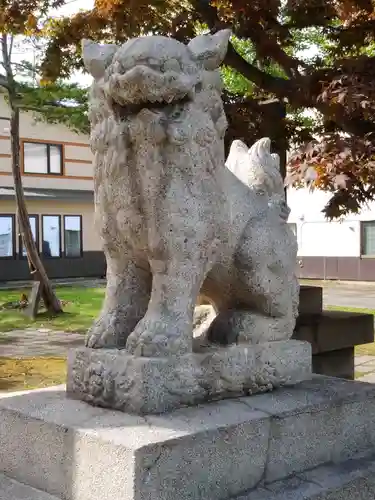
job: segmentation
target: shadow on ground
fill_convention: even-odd
[[[4,378],[0,378],[0,391],[16,391],[20,390],[20,386],[19,381],[15,381],[11,379]]]
[[[84,344],[84,336],[82,336],[82,339],[77,339],[69,340],[71,339],[63,340],[50,340],[48,341],[48,345],[58,346],[65,347],[70,347],[74,348],[75,347],[82,347]]]
[[[15,336],[9,335],[3,334],[5,335],[0,335],[0,345],[3,345],[16,344],[20,342],[20,338]]]

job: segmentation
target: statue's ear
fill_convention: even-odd
[[[82,42],[82,55],[85,67],[90,74],[96,79],[103,77],[106,68],[111,61],[117,49],[117,46],[112,44],[98,44],[90,40],[83,39]]]
[[[200,35],[191,40],[188,47],[193,56],[194,60],[201,63],[204,68],[209,71],[212,71],[218,68],[223,61],[227,51],[229,39],[231,35],[231,30],[226,29],[219,31],[213,35]]]

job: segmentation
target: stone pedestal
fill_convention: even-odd
[[[372,500],[375,496],[375,467],[373,459],[375,448],[375,385],[316,376],[312,380],[265,394],[210,403],[191,408],[183,408],[167,414],[143,417],[102,409],[67,397],[64,387],[21,394],[9,394],[0,398],[0,473],[0,498],[8,500],[22,499],[75,500],[226,500],[298,500],[302,499],[329,500],[347,499]],[[9,495],[9,491],[19,491],[21,496]],[[30,487],[30,494],[25,493],[26,486]]]
[[[290,340],[254,345],[235,345],[224,347],[195,346],[198,351],[180,357],[160,358],[135,357],[122,350],[99,350],[84,348],[73,350],[69,353],[67,388],[70,397],[83,400],[97,406],[106,407],[137,414],[154,414],[163,413],[182,406],[193,405],[213,400],[223,399],[269,391],[283,385],[290,385],[311,378],[311,346],[306,342]]]

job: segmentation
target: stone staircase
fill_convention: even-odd
[[[354,380],[354,350],[356,346],[374,342],[374,315],[339,311],[329,311],[323,309],[323,287],[309,286],[301,286],[300,295],[300,305],[299,314],[293,338],[297,340],[308,341],[312,347],[313,373]]]
[[[168,414],[141,417],[92,407],[82,402],[68,399],[62,387],[0,397],[0,500],[310,500],[374,500],[375,493],[375,385],[325,377],[317,375],[312,380],[266,394],[212,403],[194,408],[184,408]]]
[[[2,474],[0,474],[0,500],[61,500],[56,497],[50,495],[47,493],[36,489],[21,483]]]
[[[265,485],[246,494],[232,499],[233,500],[348,500],[370,500],[375,491],[374,485],[375,457],[364,457],[350,460],[341,464],[333,464],[319,467],[302,474],[291,476],[290,478]],[[0,500],[62,500],[57,497],[18,482],[0,473]],[[112,500],[128,500],[128,498],[116,498]],[[176,492],[176,500],[180,497]]]

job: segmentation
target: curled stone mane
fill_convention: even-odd
[[[152,225],[150,219],[159,198],[164,198],[171,179],[179,171],[187,175],[197,183],[214,174],[216,168],[224,168],[224,154],[223,139],[227,125],[221,98],[222,86],[218,66],[223,55],[221,45],[226,43],[228,35],[211,37],[216,52],[208,47],[210,56],[208,65],[200,60],[202,49],[196,43],[186,46],[173,40],[156,37],[152,45],[147,38],[126,43],[122,47],[102,46],[99,51],[96,45],[95,59],[90,59],[86,63],[95,77],[91,92],[90,108],[91,134],[91,146],[95,156],[95,192],[96,206],[107,206],[104,214],[96,210],[96,220],[107,249],[114,248],[110,238],[122,247],[118,241],[118,233],[126,229],[135,238],[140,227]],[[86,45],[86,52],[90,57],[91,44]],[[157,50],[158,44],[165,45],[165,50]],[[219,156],[223,159],[219,162],[212,161]]]
[[[107,261],[107,290],[102,312],[87,336],[87,347],[125,349],[127,356],[155,359],[172,357],[189,363],[177,367],[176,378],[183,384],[172,398],[172,406],[178,406],[189,393],[195,402],[208,390],[220,394],[226,387],[257,391],[283,383],[284,375],[264,369],[245,364],[253,357],[245,356],[243,370],[232,372],[244,374],[239,384],[235,375],[227,380],[225,372],[218,385],[196,355],[208,345],[215,350],[218,345],[238,344],[255,345],[269,343],[290,342],[298,309],[298,284],[294,272],[297,247],[294,235],[286,223],[287,211],[278,157],[271,154],[269,139],[264,138],[249,149],[244,144],[234,143],[226,167],[224,151],[224,136],[227,125],[221,97],[222,87],[219,70],[226,53],[230,33],[225,30],[212,35],[197,36],[187,45],[166,37],[141,37],[118,46],[83,43],[84,63],[94,78],[91,95],[90,118],[92,126],[91,146],[95,156],[95,194],[96,220]],[[213,304],[217,316],[202,337],[193,341],[193,314],[199,295],[206,297]],[[126,386],[119,388],[115,388],[128,402]],[[107,396],[98,389],[96,398],[103,402]]]

